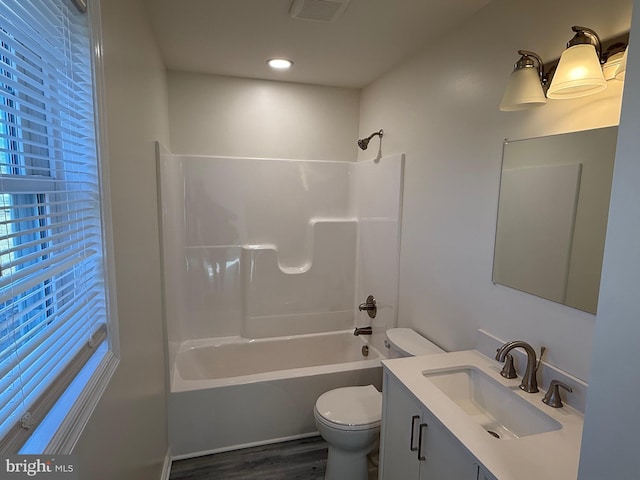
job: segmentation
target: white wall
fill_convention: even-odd
[[[546,360],[583,379],[588,378],[594,322],[594,316],[491,283],[491,279],[502,146],[503,139],[517,139],[618,124],[621,84],[610,84],[608,90],[597,96],[565,101],[554,101],[534,111],[500,113],[498,107],[519,48],[536,51],[546,60],[557,58],[572,35],[571,25],[591,26],[605,39],[627,30],[630,22],[631,1],[570,0],[556,1],[495,0],[467,22],[365,89],[361,99],[360,135],[384,128],[383,153],[406,152],[401,259],[399,321],[401,325],[414,327],[448,350],[474,348],[477,328],[482,328],[505,340],[520,338],[536,346],[547,345]],[[370,158],[369,151],[360,154],[360,158]]]
[[[579,476],[581,480],[620,479],[640,479],[640,463],[638,433],[640,429],[640,416],[638,412],[638,399],[640,395],[640,376],[637,369],[640,364],[640,350],[637,345],[640,334],[640,306],[638,302],[640,279],[640,250],[637,245],[640,234],[640,174],[638,125],[640,121],[640,52],[635,43],[640,35],[640,1],[635,0],[635,13],[631,35],[634,45],[630,52],[625,84],[624,97],[615,164],[612,194],[599,301],[599,310],[595,332],[593,361],[587,403]]]
[[[171,136],[172,152],[180,154],[280,158],[311,160],[335,160],[352,161],[356,159],[359,106],[359,90],[217,76],[170,71],[168,75]]]
[[[79,459],[81,479],[103,480],[154,480],[160,478],[167,447],[165,367],[161,303],[160,265],[154,146],[155,138],[168,143],[168,115],[165,71],[157,50],[144,8],[139,0],[103,0],[102,5],[107,119],[110,177],[121,354],[121,362],[104,395],[93,414],[75,449]]]

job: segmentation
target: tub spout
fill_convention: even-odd
[[[364,335],[372,335],[372,328],[371,326],[367,326],[369,327],[355,328],[354,333],[355,336]]]

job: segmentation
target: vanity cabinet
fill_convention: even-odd
[[[384,377],[379,480],[475,480],[479,478],[478,462],[469,454],[453,435],[393,376],[385,371]],[[486,476],[487,480],[493,480],[492,476]]]
[[[478,480],[497,480],[495,476],[494,476],[486,470],[481,466],[479,466],[478,469]]]

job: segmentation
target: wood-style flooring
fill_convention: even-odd
[[[172,462],[170,480],[305,480],[323,480],[327,456],[327,444],[320,436],[302,439],[226,452],[176,461]]]

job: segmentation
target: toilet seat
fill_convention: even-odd
[[[365,430],[379,427],[381,422],[382,406],[382,394],[372,385],[340,388],[323,393],[317,400],[314,411],[316,419],[328,427],[343,430]]]

